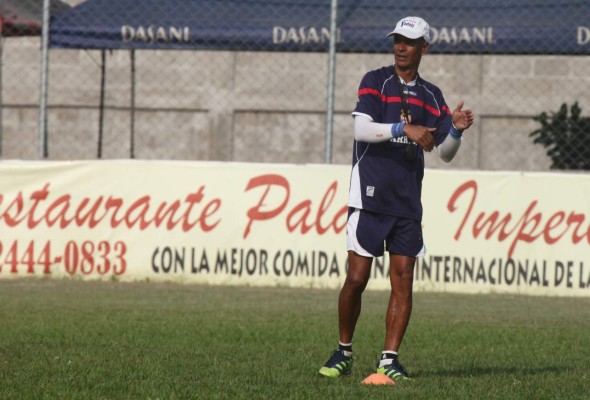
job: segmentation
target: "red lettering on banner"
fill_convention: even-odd
[[[29,213],[29,218],[27,224],[30,229],[31,229],[38,225],[42,220],[34,220],[34,216],[37,206],[40,201],[45,200],[48,196],[48,191],[49,183],[46,183],[42,190],[34,191],[30,197],[33,202],[31,209]]]
[[[117,227],[123,222],[123,218],[117,219],[117,214],[119,210],[123,204],[123,200],[120,198],[115,198],[109,197],[105,203],[106,213],[111,209],[113,209],[110,225],[113,229]]]
[[[160,226],[165,219],[168,218],[167,222],[166,227],[169,230],[173,229],[180,220],[181,219],[174,220],[173,217],[180,207],[180,201],[176,200],[169,207],[165,201],[159,207],[154,217],[153,221],[155,221],[156,226]],[[146,221],[145,227],[149,227],[150,221]]]
[[[562,231],[561,233],[556,236],[551,236],[551,231],[555,228],[560,226],[565,219],[565,214],[563,211],[559,211],[549,218],[546,224],[546,228],[543,233],[545,242],[549,244],[553,244],[559,241],[567,231],[567,228]]]
[[[515,238],[513,240],[509,249],[508,256],[512,257],[517,244],[520,241],[524,241],[528,243],[532,243],[534,241],[543,234],[540,232],[534,233],[535,230],[541,222],[542,216],[540,213],[533,214],[532,218],[529,218],[532,211],[537,203],[537,200],[532,201],[522,217],[521,217],[517,223],[517,225],[519,228]],[[527,232],[525,232],[526,227],[532,222],[534,223],[531,229]]]
[[[222,202],[218,199],[216,199],[206,205],[202,212],[200,213],[198,218],[193,222],[189,222],[189,217],[193,208],[195,204],[199,204],[203,199],[204,195],[203,194],[204,187],[202,185],[198,192],[190,194],[187,196],[185,201],[189,204],[189,206],[183,215],[183,229],[185,232],[191,230],[198,222],[202,230],[206,231],[210,231],[217,225],[219,221],[218,221],[212,225],[207,225],[205,221],[206,217],[215,213],[219,208]],[[215,209],[209,213],[209,208],[211,205],[215,205]]]
[[[473,195],[471,201],[463,219],[459,227],[454,236],[455,240],[459,240],[468,217],[471,213],[477,196],[477,185],[475,181],[468,181],[460,186],[453,194],[450,199],[447,205],[448,210],[452,213],[458,208],[455,204],[460,197],[469,189],[473,190]]]
[[[258,221],[271,219],[278,215],[283,210],[287,203],[290,195],[290,190],[288,181],[280,175],[270,174],[252,178],[248,183],[246,190],[247,191],[260,186],[266,186],[266,189],[257,205],[248,210],[247,215],[249,219],[243,237],[246,238],[250,231],[252,223],[256,220]],[[262,211],[263,206],[267,196],[272,186],[277,186],[282,187],[285,191],[285,195],[284,199],[279,206],[269,211]]]
[[[94,203],[90,210],[84,215],[82,215],[83,210],[90,201],[88,198],[84,198],[78,207],[75,214],[75,220],[77,226],[83,226],[86,222],[87,219],[90,219],[88,226],[91,230],[92,229],[97,226],[100,221],[104,218],[104,215],[96,220],[95,216],[102,202],[104,196],[99,196]]]
[[[321,201],[320,206],[316,218],[316,223],[317,232],[321,235],[328,231],[330,227],[334,225],[336,221],[334,220],[329,224],[325,227],[321,227],[321,219],[324,214],[328,209],[332,202],[335,196],[337,189],[337,183],[335,180],[330,186],[324,195]],[[343,208],[348,209],[348,206]]]
[[[19,192],[16,197],[8,206],[4,213],[3,218],[7,226],[14,227],[21,223],[25,217],[19,218],[19,216],[22,211],[24,207],[24,203],[21,191]],[[13,207],[16,207],[16,211],[13,216],[9,214],[9,213]],[[0,201],[4,200],[0,197]]]
[[[305,200],[294,207],[292,211],[288,214],[286,222],[288,231],[292,232],[297,229],[300,224],[301,228],[301,233],[304,234],[308,232],[314,226],[310,224],[306,224],[306,221],[309,216],[311,212],[311,204],[312,204],[310,200]],[[299,213],[302,214],[300,218],[294,221],[291,220]]]
[[[325,192],[314,217],[313,214],[313,201],[309,199],[304,200],[294,206],[287,214],[285,222],[288,231],[293,232],[299,229],[301,234],[305,234],[314,229],[320,236],[332,229],[335,233],[339,233],[346,227],[346,219],[348,207],[346,205],[341,207],[327,225],[323,225],[322,219],[326,215],[332,204],[337,191],[337,183],[335,180]],[[288,180],[282,176],[278,175],[263,175],[251,179],[246,187],[246,191],[262,186],[266,188],[256,206],[249,209],[247,213],[249,220],[243,235],[244,239],[248,236],[254,221],[263,221],[275,218],[284,211],[290,198],[290,186]],[[280,205],[268,210],[263,210],[268,194],[274,185],[284,190],[285,196],[282,200]],[[339,224],[337,223],[342,219],[344,220]]]
[[[66,211],[68,210],[71,197],[72,196],[68,195],[61,196],[49,206],[45,214],[47,223],[48,226],[52,226],[58,222],[61,229],[65,228],[71,223],[72,219],[68,219],[66,216]],[[29,213],[29,225],[31,221],[31,213]],[[56,215],[52,217],[53,211],[56,210]]]
[[[478,216],[474,224],[473,231],[475,237],[479,236],[480,232],[484,230],[488,226],[487,232],[485,234],[485,238],[488,239],[494,234],[494,232],[500,229],[498,236],[500,241],[503,241],[513,231],[506,231],[506,227],[510,220],[510,215],[507,215],[498,222],[499,216],[500,215],[498,211],[493,211],[486,219],[483,213]]]
[[[483,211],[475,214],[474,209],[477,201],[478,187],[476,181],[472,180],[461,184],[451,196],[446,208],[452,213],[456,212],[459,208],[458,202],[466,197],[467,206],[454,236],[455,240],[459,241],[465,230],[474,215],[471,231],[473,238],[477,239],[482,234],[485,240],[490,240],[496,233],[499,243],[510,239],[510,245],[508,249],[508,258],[512,258],[517,247],[521,243],[532,243],[541,238],[547,245],[553,245],[564,238],[568,229],[572,228],[571,241],[575,245],[586,239],[586,244],[590,245],[590,220],[587,227],[583,226],[587,220],[586,216],[572,211],[566,219],[566,211],[560,210],[546,217],[542,212],[535,212],[538,200],[532,200],[523,214],[517,219],[509,212],[502,216],[499,210],[493,210],[487,214]]]
[[[568,219],[568,225],[576,224],[576,226],[572,236],[573,236],[573,243],[576,244],[581,241],[586,237],[588,242],[590,242],[590,226],[586,232],[581,234],[578,232],[582,225],[585,220],[585,216],[582,214],[577,214],[571,213]]]
[[[150,203],[150,197],[146,195],[141,197],[133,202],[126,214],[127,215],[126,222],[127,226],[130,227],[134,226],[135,224],[139,224],[140,230],[144,230],[149,227],[150,222],[154,220],[148,221],[146,215],[149,210]],[[138,213],[134,216],[134,212]]]
[[[86,197],[76,203],[70,194],[64,194],[52,201],[48,201],[50,183],[45,183],[42,189],[33,191],[26,202],[22,191],[17,193],[13,200],[9,202],[5,209],[1,210],[2,203],[7,199],[0,193],[0,221],[12,228],[26,221],[27,228],[34,229],[42,223],[49,227],[57,226],[63,230],[71,225],[93,229],[103,222],[108,223],[111,228],[116,228],[122,225],[130,229],[137,227],[142,230],[152,227],[158,228],[163,225],[167,230],[171,230],[180,225],[181,229],[186,232],[198,225],[203,231],[212,231],[219,223],[221,219],[213,220],[214,216],[221,206],[222,202],[218,197],[204,203],[205,193],[205,186],[201,186],[196,192],[189,193],[183,202],[177,200],[171,203],[163,202],[156,204],[148,194],[133,201],[128,206],[125,199],[111,196],[106,198],[102,196],[93,199]],[[199,211],[195,207],[202,204],[203,208]],[[45,210],[41,209],[42,205],[46,206]]]
[[[207,204],[204,208],[202,214],[201,212],[200,225],[201,229],[205,232],[211,231],[218,225],[221,220],[217,219],[216,221],[211,223],[207,223],[207,217],[212,216],[218,211],[221,206],[221,199],[215,199]]]
[[[193,206],[201,202],[203,198],[203,191],[204,187],[201,186],[198,192],[187,195],[185,200],[189,205],[182,217],[183,223],[183,229],[185,232],[191,229],[198,223],[200,218],[192,222],[189,221],[189,217],[191,213]]]

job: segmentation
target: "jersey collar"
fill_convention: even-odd
[[[417,82],[418,76],[418,74],[415,79],[410,82],[406,83],[402,78],[398,76],[398,78],[403,85],[408,86],[415,86]]]
[[[400,83],[406,86],[415,86],[419,77],[419,76],[418,72],[415,79],[408,83],[406,83],[399,75],[398,78],[400,82]],[[395,68],[395,64],[393,64],[392,67]],[[395,72],[394,73],[395,75]]]

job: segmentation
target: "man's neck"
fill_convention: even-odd
[[[416,79],[417,74],[417,70],[416,68],[412,68],[400,69],[396,64],[395,67],[395,71],[398,75],[399,77],[403,79],[405,83],[407,83],[411,82]]]

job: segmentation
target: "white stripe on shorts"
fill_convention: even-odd
[[[347,249],[348,251],[352,250],[359,255],[367,257],[375,257],[375,256],[366,251],[360,244],[357,239],[356,235],[360,213],[360,209],[355,209],[355,210],[348,220],[347,223]]]

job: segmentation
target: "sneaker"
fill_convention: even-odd
[[[405,380],[410,379],[408,373],[404,367],[400,364],[397,358],[394,358],[391,364],[380,367],[378,363],[376,372],[381,373],[386,375],[390,378],[397,382],[400,380]]]
[[[344,355],[342,351],[337,349],[332,355],[326,363],[319,371],[320,374],[326,377],[335,378],[339,377],[343,375],[350,375],[353,361],[352,356],[348,357],[349,356]]]

